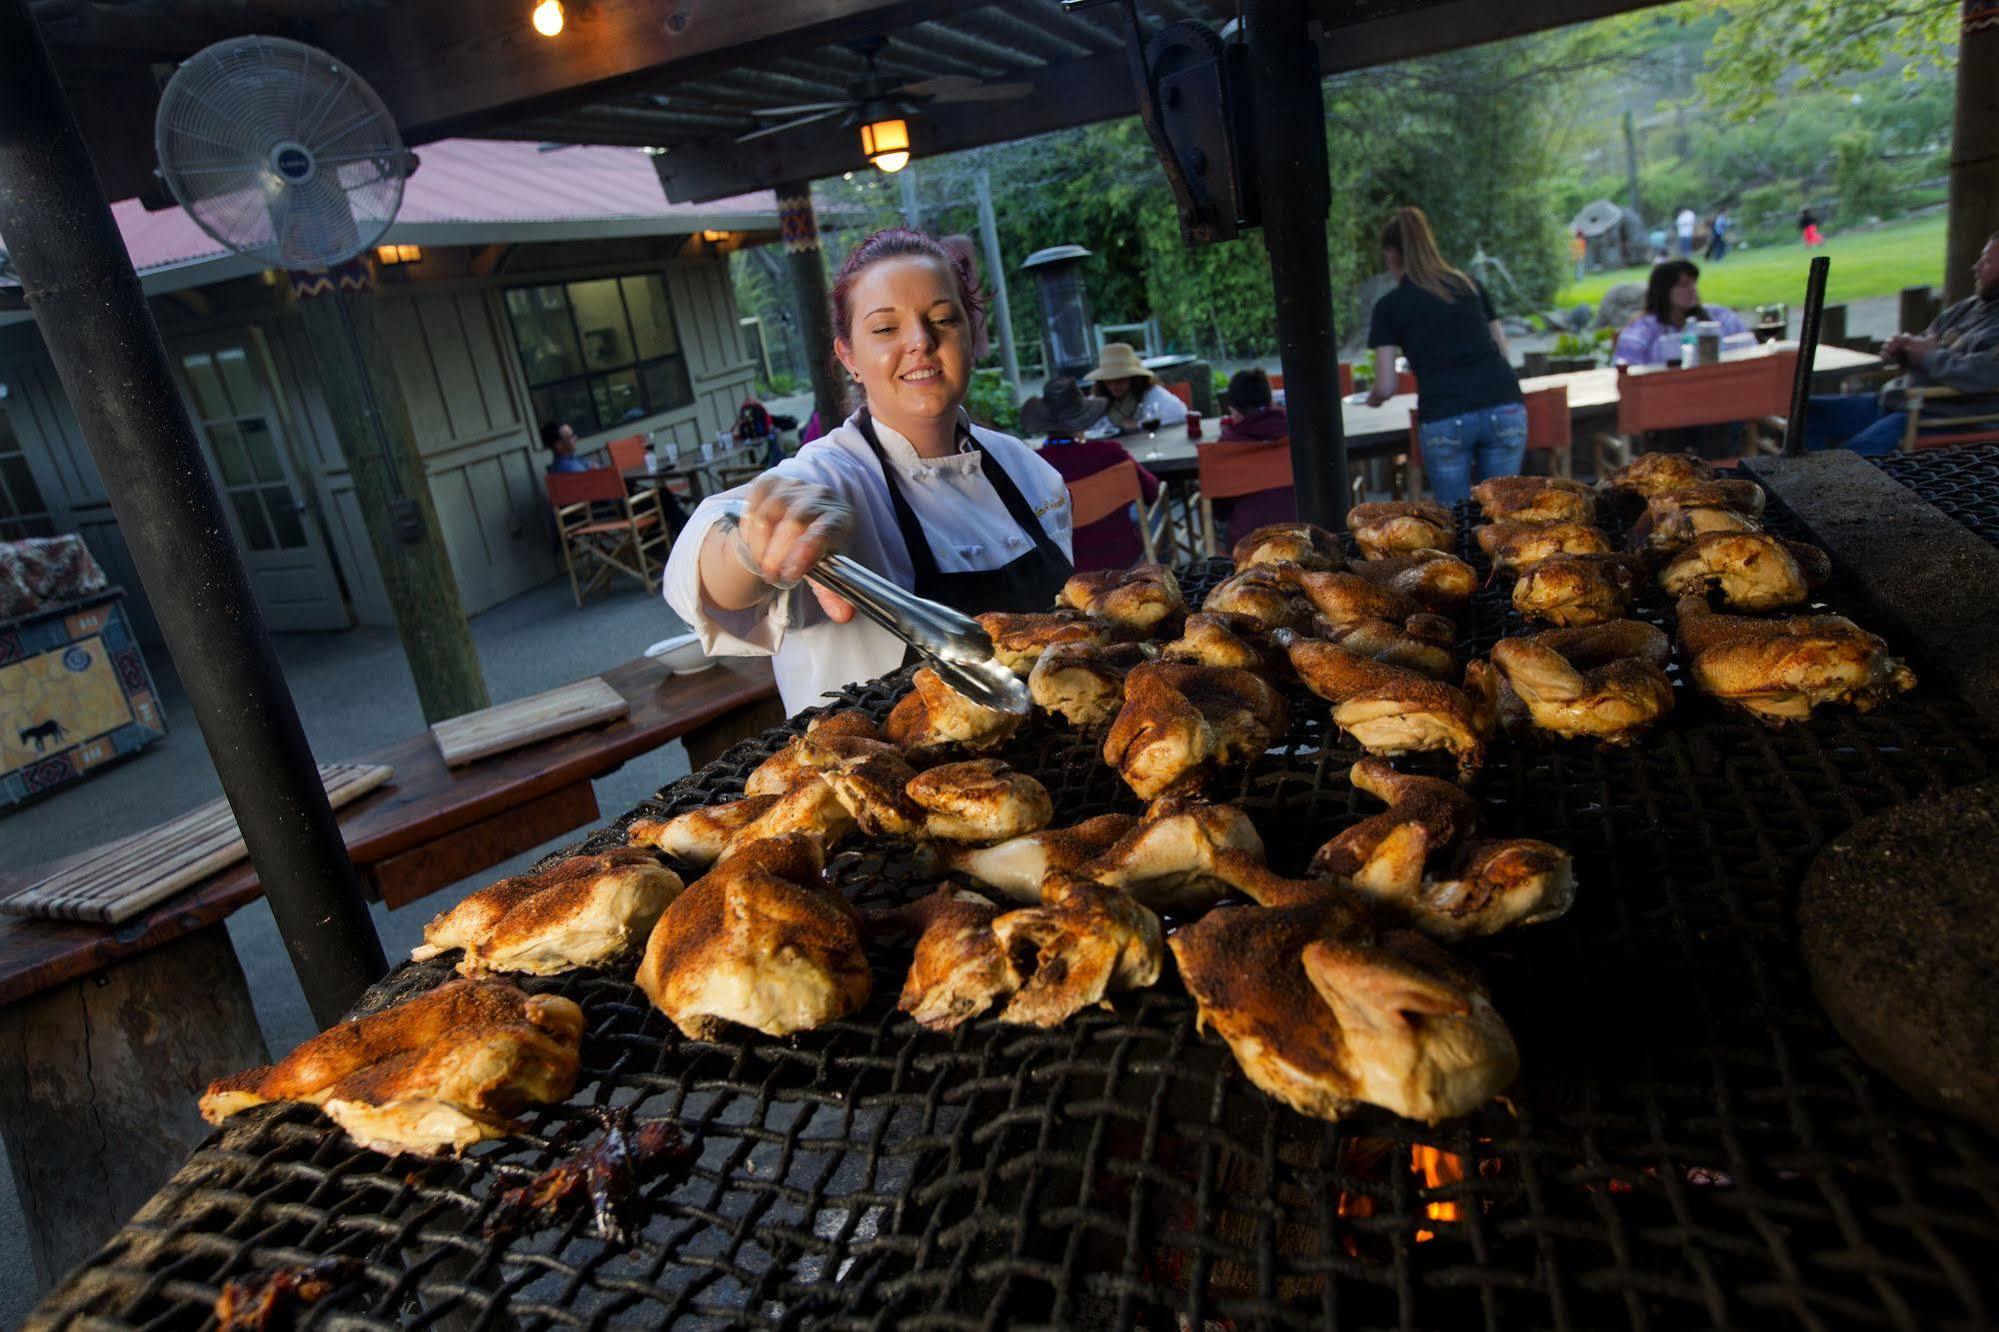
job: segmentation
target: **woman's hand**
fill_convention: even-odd
[[[793,587],[825,555],[841,548],[854,528],[854,513],[832,490],[816,484],[766,473],[748,487],[734,535],[717,527],[703,551],[702,578],[709,600],[727,609],[744,609],[767,597],[769,588]],[[812,590],[831,620],[844,624],[853,617],[853,607],[842,598],[813,583]]]

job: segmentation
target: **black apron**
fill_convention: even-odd
[[[1033,539],[1033,548],[1000,568],[984,571],[943,573],[939,568],[927,536],[900,489],[895,471],[880,443],[869,413],[863,408],[854,422],[880,464],[890,497],[896,524],[908,551],[914,573],[914,593],[973,616],[986,611],[1045,611],[1054,608],[1062,587],[1074,571],[1072,563],[1048,537],[1043,526],[1004,467],[961,424],[960,433],[978,451],[982,472],[1023,534]]]

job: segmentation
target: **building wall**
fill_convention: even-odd
[[[474,614],[560,573],[542,478],[546,461],[500,293],[510,284],[663,270],[695,397],[691,405],[583,439],[586,453],[615,435],[645,431],[690,450],[730,425],[754,381],[754,364],[743,354],[725,259],[707,252],[679,256],[682,237],[427,251],[420,271],[387,274],[379,297],[382,335],[389,340],[466,610]],[[300,323],[278,305],[274,288],[251,278],[152,303],[169,348],[184,336],[259,328],[295,469],[311,498],[355,620],[377,626],[393,622],[342,451],[312,369],[315,352]],[[0,330],[0,380],[10,391],[4,405],[60,529],[81,532],[109,573],[134,593],[133,618],[139,636],[157,642],[158,631],[70,409],[32,324]]]

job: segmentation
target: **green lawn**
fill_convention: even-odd
[[[1831,257],[1827,299],[1831,304],[1897,294],[1904,286],[1942,285],[1945,241],[1945,217],[1939,213],[1922,218],[1889,224],[1863,232],[1829,232],[1819,252]],[[1784,302],[1795,308],[1803,303],[1809,260],[1814,252],[1795,242],[1733,251],[1719,264],[1705,263],[1697,252],[1694,260],[1701,266],[1700,293],[1703,300],[1748,313],[1757,305]],[[1563,288],[1556,305],[1564,310],[1585,302],[1594,308],[1608,288],[1619,282],[1645,283],[1650,268],[1633,268],[1590,274],[1586,281]]]

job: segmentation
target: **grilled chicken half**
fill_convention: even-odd
[[[795,737],[752,771],[744,786],[745,796],[781,795],[795,785],[804,773],[823,766],[823,762],[813,761],[812,754],[867,752],[864,745],[874,745],[893,751],[882,739],[878,728],[868,715],[857,710],[843,710],[818,717],[808,724],[805,735]],[[812,751],[807,748],[808,741],[818,748]]]
[[[1136,668],[1127,676],[1124,702],[1105,739],[1102,756],[1143,800],[1198,790],[1222,767],[1244,763],[1270,748],[1289,728],[1289,711],[1273,687],[1256,673],[1157,661]]]
[[[1820,548],[1760,533],[1712,532],[1694,537],[1657,575],[1661,589],[1676,597],[1692,593],[1721,592],[1723,605],[1735,611],[1760,612],[1805,605],[1812,590],[1830,578],[1830,560]]]
[[[1419,931],[1444,940],[1492,934],[1515,925],[1539,923],[1564,915],[1574,900],[1573,860],[1557,846],[1533,839],[1480,839],[1475,837],[1478,804],[1450,782],[1397,772],[1381,759],[1363,759],[1349,772],[1352,785],[1387,802],[1388,809],[1356,824],[1318,849],[1309,874],[1347,886],[1408,919]]]
[[[666,820],[635,818],[627,828],[627,837],[634,846],[653,846],[691,867],[704,868],[727,859],[736,849],[764,839],[789,834],[811,835],[830,848],[854,828],[854,819],[824,775],[814,772],[803,777],[781,796],[751,796],[686,812]]]
[[[1132,669],[1159,656],[1158,649],[1150,643],[1128,642],[1104,645],[1060,644],[1047,648],[1029,676],[1029,692],[1036,705],[1079,730],[1094,730],[1108,725],[1122,705],[1126,678]]]
[[[682,890],[682,880],[645,851],[628,847],[600,855],[568,857],[542,870],[501,880],[469,896],[425,926],[424,942],[410,956],[420,962],[455,948],[465,950],[457,969],[468,976],[493,971],[548,975],[609,963],[648,935],[660,914]]]
[[[980,1014],[1018,989],[1019,981],[992,926],[1002,910],[979,894],[945,885],[921,899],[877,918],[880,923],[917,935],[913,958],[897,1006],[925,1027],[947,1031]]]
[[[1675,694],[1662,668],[1671,651],[1668,637],[1656,627],[1632,620],[1619,620],[1591,626],[1551,630],[1525,637],[1499,640],[1492,650],[1492,662],[1503,677],[1510,695],[1502,694],[1501,711],[1510,716],[1516,698],[1533,726],[1566,739],[1591,738],[1613,746],[1633,743],[1672,710]]]
[[[1338,535],[1324,528],[1308,523],[1282,523],[1257,528],[1235,544],[1232,551],[1233,561],[1238,570],[1265,563],[1289,563],[1305,569],[1336,570],[1345,566],[1344,547]]]
[[[1439,504],[1427,501],[1362,503],[1348,510],[1347,526],[1364,558],[1371,559],[1407,555],[1423,549],[1450,550],[1456,542],[1456,522],[1450,510]]]
[[[1559,627],[1590,625],[1628,616],[1640,581],[1640,567],[1635,557],[1621,554],[1561,554],[1539,560],[1526,569],[1514,584],[1511,603],[1525,618]]]
[[[1715,472],[1711,463],[1691,453],[1654,452],[1643,454],[1601,479],[1598,487],[1606,492],[1631,494],[1646,499],[1663,492],[1684,489],[1710,480]]]
[[[914,777],[905,788],[908,798],[924,811],[923,835],[933,840],[973,844],[988,844],[1027,834],[1046,826],[1053,814],[1052,798],[1040,781],[991,758],[941,765]]]
[[[1223,669],[1236,669],[1268,672],[1282,657],[1269,638],[1267,629],[1258,618],[1233,612],[1203,610],[1188,617],[1180,637],[1164,646],[1160,655],[1163,660]]]
[[[944,866],[996,890],[1018,903],[1038,904],[1043,880],[1054,871],[1073,872],[1115,846],[1138,826],[1141,820],[1129,814],[1112,813],[1098,816],[1071,827],[1039,831],[985,847],[947,847],[941,851]]]
[[[1064,608],[1046,612],[985,612],[974,617],[992,640],[995,659],[1021,677],[1027,677],[1045,649],[1056,644],[1102,644],[1110,641],[1110,625],[1079,610]]]
[[[1841,616],[1825,615],[1764,619],[1713,612],[1702,595],[1683,596],[1677,604],[1679,642],[1695,686],[1772,724],[1804,719],[1820,704],[1850,704],[1863,712],[1916,685],[1913,671],[1888,654],[1886,642]]]
[[[1583,523],[1563,522],[1541,524],[1508,522],[1481,526],[1475,530],[1476,539],[1496,570],[1517,575],[1545,558],[1562,554],[1602,554],[1611,551],[1609,539],[1596,527]]]
[[[1656,560],[1670,559],[1699,536],[1710,533],[1748,533],[1760,531],[1765,496],[1760,486],[1748,480],[1719,480],[1651,495],[1644,512],[1631,529],[1629,547]]]
[[[1421,550],[1404,555],[1361,561],[1349,566],[1349,571],[1373,584],[1408,598],[1424,611],[1454,617],[1468,607],[1478,585],[1478,576],[1471,565],[1458,557],[1440,550]]]
[[[315,1103],[357,1142],[375,1151],[429,1154],[454,1151],[512,1132],[512,1119],[529,1105],[561,1102],[575,1089],[584,1016],[576,1002],[556,995],[529,995],[511,984],[488,979],[458,979],[384,1011],[338,1024],[305,1042],[278,1064],[249,1070],[213,1082],[200,1100],[201,1115],[213,1125],[244,1109],[274,1100]]]
[[[1124,571],[1100,570],[1075,574],[1066,582],[1058,598],[1058,605],[1088,612],[1111,625],[1122,638],[1152,639],[1175,634],[1188,607],[1172,570],[1160,564],[1141,564]]]
[[[1560,522],[1593,523],[1596,517],[1594,492],[1590,487],[1570,479],[1555,477],[1506,476],[1486,479],[1472,488],[1472,497],[1479,503],[1483,517],[1490,522],[1515,522],[1538,523]]]
[[[1313,606],[1302,591],[1295,577],[1308,572],[1291,565],[1266,563],[1243,569],[1215,585],[1204,600],[1202,611],[1246,618],[1265,630],[1301,627],[1312,619]],[[1331,578],[1348,577],[1344,574],[1320,573],[1312,576]]]
[[[999,747],[1019,729],[1025,715],[986,707],[951,688],[931,667],[921,667],[913,675],[913,689],[892,708],[883,728],[884,739],[904,750],[919,765],[958,750],[976,753]]]
[[[1292,636],[1283,638],[1294,668],[1309,690],[1332,703],[1332,721],[1370,753],[1386,755],[1443,750],[1455,755],[1461,775],[1468,779],[1482,763],[1485,743],[1492,729],[1498,687],[1488,664],[1476,660],[1466,668],[1463,689],[1435,680],[1410,669],[1370,659],[1338,645]]]
[[[866,1002],[872,987],[857,913],[843,897],[823,883],[824,851],[817,839],[796,834],[762,840],[743,848],[691,885],[664,913],[653,930],[635,982],[682,1032],[695,1040],[710,1037],[731,1021],[779,1037],[810,1029],[850,1013]]]

